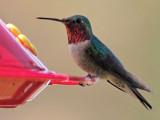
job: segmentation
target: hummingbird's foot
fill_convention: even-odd
[[[94,77],[92,77],[89,73],[86,77],[85,75],[86,80],[82,82],[79,82],[79,85],[83,87],[87,85],[88,86],[90,86],[94,84],[95,82]]]
[[[85,84],[81,82],[79,82],[79,85],[83,87],[85,87]]]
[[[79,85],[83,87],[87,86],[85,85],[90,86],[94,84],[94,82],[89,81],[85,82],[87,81],[83,82],[79,82]]]

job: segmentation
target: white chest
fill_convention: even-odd
[[[85,51],[85,50],[89,43],[89,41],[83,41],[85,42],[80,42],[76,45],[72,44],[69,45],[69,50],[71,55],[78,66],[82,69],[88,73],[92,75],[99,73],[101,70],[101,68],[100,67],[96,65],[95,60],[94,60],[87,55]]]
[[[89,41],[85,41],[83,42],[79,42],[77,45],[73,44],[67,45],[69,46],[69,50],[71,55],[77,64],[79,64],[80,60],[84,57],[85,57],[85,49],[89,43]]]

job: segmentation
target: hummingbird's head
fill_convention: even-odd
[[[50,18],[39,17],[36,19],[41,19],[52,20],[56,21],[61,22],[66,26],[68,37],[68,43],[70,44],[74,43],[72,44],[77,44],[78,42],[82,42],[86,40],[90,40],[90,39],[92,35],[92,31],[91,26],[89,20],[85,17],[80,15],[76,15],[74,16],[70,16],[72,17],[62,19]]]

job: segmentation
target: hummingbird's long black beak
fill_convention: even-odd
[[[60,22],[64,22],[62,23],[66,22],[65,19],[61,19],[53,18],[39,17],[35,18],[38,19],[51,20]]]

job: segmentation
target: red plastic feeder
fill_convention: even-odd
[[[21,43],[17,42],[16,37],[9,31],[4,22],[0,19],[0,108],[12,108],[24,103],[27,101],[31,100],[43,90],[46,86],[54,84],[74,85],[78,85],[80,81],[81,82],[88,81],[86,80],[94,81],[94,80],[82,77],[77,77],[61,74],[57,74],[54,72],[49,71],[45,65],[32,53],[21,44]]]

